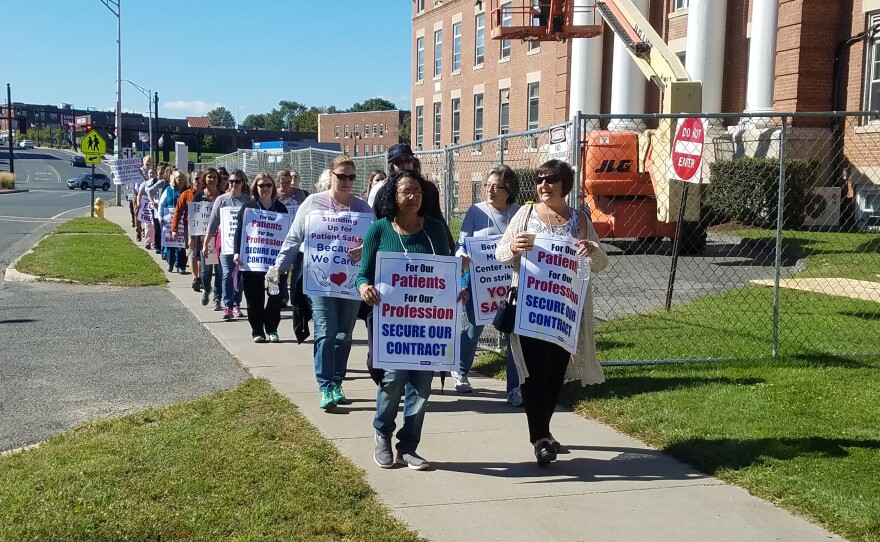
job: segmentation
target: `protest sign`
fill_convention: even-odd
[[[561,238],[537,233],[533,249],[524,253],[521,262],[518,289],[514,334],[535,338],[559,345],[571,353],[575,353],[583,309],[589,286],[590,262],[586,258],[577,256],[576,240],[571,238]]]
[[[148,197],[144,196],[141,199],[137,217],[138,221],[142,223],[151,224],[153,223],[153,211],[152,204]]]
[[[246,208],[243,217],[241,243],[238,252],[243,263],[241,269],[245,271],[266,271],[274,264],[291,224],[291,218],[288,214],[262,210],[254,208]]]
[[[375,368],[409,370],[450,371],[457,368],[459,359],[461,308],[457,301],[462,261],[458,257],[382,252],[377,253],[375,281],[381,300],[373,309],[373,364]]]
[[[373,215],[366,213],[314,211],[306,217],[305,259],[303,284],[304,292],[311,296],[335,297],[360,300],[360,296],[355,286],[355,281],[361,262],[349,259],[348,252],[352,249],[362,245],[364,236],[373,220]]]
[[[486,325],[491,324],[501,302],[505,300],[512,281],[512,267],[501,264],[495,259],[495,249],[502,235],[469,238],[465,240],[466,249],[471,259],[470,270],[470,281],[474,307],[475,325]]]
[[[234,240],[235,232],[238,222],[238,216],[239,208],[225,207],[220,210],[220,217],[219,234],[221,237],[221,242],[220,255],[233,255],[236,249]]]
[[[114,184],[120,185],[125,184],[130,185],[144,181],[144,176],[142,168],[142,162],[140,158],[124,158],[126,159],[108,160],[106,162],[110,167]]]
[[[203,201],[198,202],[190,202],[188,205],[188,233],[192,236],[202,236],[206,234],[207,228],[213,205],[213,202]]]
[[[202,252],[204,259],[204,265],[219,265],[219,258],[216,247],[216,239],[209,241],[207,248],[203,248]]]
[[[171,223],[173,212],[169,210],[163,215],[162,226],[162,247],[175,248],[186,248],[185,238],[179,232],[175,240],[172,237]],[[180,224],[178,224],[178,230],[180,230]]]

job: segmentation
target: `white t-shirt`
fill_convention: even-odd
[[[369,193],[367,202],[371,208],[374,206],[375,199],[378,192],[380,188],[386,184],[387,180],[388,179],[384,179],[374,184]]]

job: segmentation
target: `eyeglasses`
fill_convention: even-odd
[[[261,183],[262,184],[258,184],[258,188],[264,188],[268,189],[273,187],[275,185],[271,184],[267,184]]]
[[[397,194],[405,198],[421,197],[424,193],[420,190],[403,189],[405,190],[397,190]]]
[[[231,178],[227,181],[231,184],[239,184],[243,183],[243,180],[236,178]]]
[[[401,156],[403,157],[398,157],[392,160],[391,163],[396,166],[399,166],[405,163],[413,164],[414,162],[413,157],[409,156]]]
[[[356,178],[356,174],[352,174],[348,175],[334,172],[332,172],[339,180],[344,181],[354,181]]]
[[[507,191],[507,187],[499,185],[489,184],[485,184],[484,188],[489,191]]]
[[[554,175],[548,175],[546,176],[537,176],[536,184],[540,184],[546,182],[550,184],[554,184],[558,183],[562,181],[561,177]]]

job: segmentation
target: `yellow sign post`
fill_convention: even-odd
[[[86,163],[93,165],[101,163],[101,158],[106,152],[106,142],[100,134],[96,130],[91,130],[81,139],[80,147],[85,157]]]

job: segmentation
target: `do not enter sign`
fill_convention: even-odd
[[[680,122],[673,142],[672,157],[672,169],[673,177],[683,181],[696,183],[700,182],[700,175],[705,133],[704,126],[700,118],[687,118]]]

